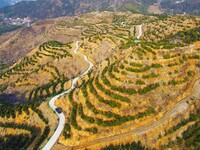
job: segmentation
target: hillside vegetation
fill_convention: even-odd
[[[200,15],[199,8],[200,4],[198,0],[186,0],[184,1],[180,0],[174,1],[176,0],[122,0],[124,1],[118,0],[76,0],[38,0],[36,1],[22,1],[14,5],[4,7],[0,9],[0,14],[5,17],[26,17],[28,16],[34,20],[52,18],[82,14],[87,13],[98,10],[99,11],[130,11],[134,13],[139,13],[146,14],[150,13],[155,14],[160,13],[173,15],[171,14],[183,14],[183,13],[196,15]],[[149,10],[150,7],[155,8],[150,11]]]
[[[199,118],[199,104],[200,50],[199,28],[200,18],[187,15],[181,15],[166,17],[160,17],[137,14],[129,12],[95,12],[74,17],[64,17],[48,22],[48,28],[40,36],[46,39],[24,56],[8,68],[3,65],[0,74],[0,119],[2,123],[0,127],[0,141],[5,146],[9,145],[11,139],[18,142],[21,137],[20,148],[26,148],[37,149],[43,146],[47,140],[53,133],[57,125],[56,116],[48,106],[48,99],[70,88],[72,79],[81,75],[90,66],[81,56],[74,53],[75,41],[79,41],[78,52],[87,56],[94,66],[87,75],[81,76],[72,91],[59,97],[54,104],[61,109],[66,119],[64,129],[54,149],[103,149],[134,148],[143,149],[148,148],[153,149],[168,148],[183,149],[187,146],[193,149],[198,148]],[[136,39],[140,32],[139,27],[142,23],[142,37]],[[36,24],[32,28],[34,29],[40,25]],[[16,128],[18,132],[14,132],[12,128]],[[4,142],[4,138],[9,139]]]

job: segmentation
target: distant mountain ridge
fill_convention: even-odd
[[[1,16],[10,17],[21,17],[21,18],[29,16],[29,17],[39,19],[54,18],[59,17],[65,15],[70,15],[74,14],[73,11],[73,5],[72,7],[68,0],[38,0],[36,1],[23,1],[11,6],[7,6],[0,9],[0,12]]]
[[[136,13],[143,13],[147,14],[149,6],[159,2],[159,9],[163,10],[162,12],[166,14],[174,13],[174,14],[178,13],[182,13],[187,12],[185,13],[191,14],[200,15],[200,4],[199,0],[192,0],[194,1],[186,0],[185,1],[179,0],[176,1],[172,0],[94,0],[39,0],[33,1],[31,0],[27,1],[15,0],[3,0],[6,2],[12,3],[16,3],[16,4],[9,6],[4,7],[0,9],[0,15],[6,17],[26,17],[28,16],[34,19],[41,19],[54,18],[62,16],[67,16],[81,14],[99,10],[100,11],[110,10],[113,11],[130,11]]]
[[[0,8],[6,6],[10,4],[8,1],[4,0],[2,0],[0,3]]]
[[[0,8],[3,7],[10,5],[13,5],[19,2],[24,1],[36,1],[34,0],[1,0],[0,4]]]
[[[142,13],[147,12],[147,6],[156,2],[158,0],[104,0],[95,0],[97,1],[91,0],[39,0],[35,1],[23,1],[11,6],[8,6],[0,9],[0,13],[2,16],[11,17],[24,17],[28,16],[32,18],[42,19],[59,17],[62,16],[66,16],[80,14],[90,12],[98,9],[99,10],[127,10],[135,12]]]
[[[167,10],[165,11],[168,13],[176,13],[174,14],[184,13],[198,15],[200,15],[200,1],[198,0],[176,0],[178,1],[170,0],[163,0],[161,3],[160,7]]]

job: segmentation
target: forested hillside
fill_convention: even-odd
[[[168,0],[162,0],[164,1],[160,3],[162,4],[160,5],[162,9],[166,9],[166,13],[171,13],[176,14],[185,13],[189,14],[200,15],[200,1],[198,0],[188,0],[182,1],[178,0],[180,1]]]
[[[187,0],[183,2],[182,1],[166,0],[160,0],[162,1],[154,0],[122,0],[124,1],[118,0],[95,0],[97,1],[91,0],[53,0],[55,1],[47,0],[38,0],[36,1],[23,1],[11,6],[7,6],[5,7],[0,9],[0,15],[4,16],[5,17],[25,17],[29,16],[33,19],[39,19],[54,18],[62,16],[69,16],[74,15],[81,14],[93,11],[103,11],[107,10],[112,11],[130,11],[136,13],[148,14],[149,12],[148,8],[154,4],[158,4],[159,9],[162,10],[162,13],[169,14],[181,14],[183,13],[199,15],[200,13],[199,9],[200,5],[200,2],[197,0],[192,0],[194,1]],[[1,2],[2,4],[5,2]],[[152,12],[150,13],[154,13],[154,11]]]
[[[23,1],[16,4],[12,6],[8,6],[1,9],[0,10],[0,14],[2,14],[7,17],[25,17],[29,16],[29,17],[38,19],[53,18],[63,16],[68,16],[72,15],[85,13],[98,10],[126,10],[139,13],[147,13],[147,7],[152,4],[156,2],[158,0],[126,0],[122,1],[118,0],[96,0],[98,1],[90,0],[53,0],[55,1],[47,0],[39,0],[35,1]]]
[[[56,0],[52,1],[46,0],[39,0],[37,1],[23,1],[11,6],[3,7],[5,8],[0,9],[0,13],[4,15],[6,17],[19,17],[23,18],[28,16],[32,18],[33,19],[37,18],[35,19],[55,18],[61,16],[68,15],[72,15],[74,14],[74,10],[72,5],[71,4],[68,0]]]
[[[0,8],[5,6],[10,4],[6,1],[2,0],[1,0],[0,4]]]

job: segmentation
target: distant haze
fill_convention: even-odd
[[[0,8],[8,5],[13,5],[21,1],[36,1],[34,0],[0,0]]]

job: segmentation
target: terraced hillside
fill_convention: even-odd
[[[172,39],[177,35],[185,32],[186,30],[198,29],[199,18],[187,16],[177,16],[159,20],[155,18],[148,18],[150,22],[145,22],[144,27],[143,40],[139,44],[134,42],[134,38],[138,33],[138,28],[129,22],[131,17],[127,19],[126,25],[121,24],[113,19],[108,20],[108,15],[103,23],[95,23],[95,25],[90,25],[82,34],[83,36],[80,51],[86,54],[97,64],[93,71],[87,77],[82,79],[82,83],[78,89],[74,90],[69,94],[58,100],[57,105],[62,108],[66,116],[66,126],[59,142],[69,147],[80,148],[86,147],[94,148],[98,144],[105,145],[112,141],[117,144],[121,138],[125,143],[124,135],[120,137],[120,134],[135,130],[139,127],[150,123],[163,117],[167,110],[171,108],[176,103],[189,94],[195,82],[199,77],[199,42],[194,43],[194,41],[198,41],[199,39],[194,40],[191,45],[182,41],[181,39],[171,42],[167,39]],[[159,30],[157,34],[165,33],[161,29],[161,25],[165,26],[166,34],[162,34],[162,37],[153,37],[150,39],[145,39],[152,33],[146,31],[146,28],[152,30]],[[149,147],[157,147],[162,145],[155,143],[151,143],[158,138],[156,137],[149,141]],[[123,19],[130,16],[126,16],[121,15],[118,19]],[[184,113],[182,104],[178,108]],[[167,124],[163,122],[164,126],[161,131],[165,129]],[[133,21],[137,22],[136,15]],[[172,26],[181,26],[179,28]],[[137,136],[136,133],[131,136]],[[142,20],[142,16],[138,17]],[[196,35],[199,36],[199,31]],[[168,142],[163,140],[163,143]],[[157,43],[151,41],[158,41]],[[126,139],[129,141],[130,137]],[[155,126],[152,130],[156,129]]]
[[[187,16],[183,15],[179,15],[179,16],[170,17],[168,18],[164,18],[160,20],[152,22],[148,24],[144,27],[144,30],[145,34],[143,35],[143,39],[147,41],[159,41],[163,40],[171,35],[173,35],[178,32],[185,31],[189,30],[194,28],[194,26],[198,26],[199,24],[199,20],[196,18],[192,16],[188,15]]]
[[[199,47],[188,51],[186,46],[181,50],[167,50],[163,49],[155,50],[152,43],[141,43],[131,48],[127,49],[125,54],[120,59],[114,56],[107,59],[106,66],[101,69],[96,69],[87,77],[90,79],[83,79],[83,83],[78,89],[73,91],[65,97],[61,99],[57,102],[58,106],[62,107],[67,117],[66,127],[63,133],[63,137],[60,138],[60,142],[67,146],[90,146],[90,144],[96,144],[95,141],[103,143],[104,141],[106,143],[110,136],[114,136],[135,129],[140,126],[150,123],[156,119],[161,118],[167,110],[189,93],[196,79],[199,79],[199,69],[195,66],[199,64]]]
[[[77,64],[82,63],[84,71],[84,63],[87,67],[87,64],[78,59],[78,56],[72,55],[70,51],[71,47],[71,43],[63,44],[56,41],[49,41],[41,45],[35,50],[21,60],[13,66],[6,70],[1,72],[1,79],[0,83],[2,88],[1,92],[6,94],[0,96],[2,100],[6,99],[6,101],[17,101],[17,99],[22,100],[34,100],[47,98],[47,97],[60,92],[68,88],[70,80],[74,75],[81,73],[81,68],[76,67]]]
[[[8,148],[12,149],[16,148],[17,143],[19,149],[24,148],[38,149],[53,133],[57,125],[57,117],[49,107],[48,104],[48,98],[61,92],[66,90],[70,87],[71,81],[70,79],[82,73],[88,65],[80,57],[72,52],[73,44],[71,43],[62,44],[62,43],[55,41],[50,41],[42,44],[14,65],[7,69],[3,69],[0,76],[0,100],[2,104],[0,107],[1,112],[0,115],[1,124],[0,127],[0,135],[5,137],[1,139],[2,144],[2,149]],[[6,137],[9,140],[4,141]],[[79,67],[80,63],[83,66]]]
[[[41,44],[12,66],[4,69],[0,73],[0,101],[7,104],[0,105],[1,115],[0,119],[4,123],[0,129],[0,137],[16,138],[16,142],[20,137],[29,141],[29,144],[21,142],[21,147],[34,149],[44,146],[55,130],[57,123],[56,117],[52,110],[48,107],[48,101],[51,97],[69,89],[73,89],[68,93],[56,97],[55,105],[60,108],[65,116],[65,126],[57,144],[54,145],[53,149],[104,149],[104,147],[111,148],[110,144],[115,145],[119,148],[121,144],[132,143],[123,146],[146,147],[158,149],[161,148],[175,148],[180,149],[187,146],[194,150],[198,145],[198,134],[194,134],[194,130],[198,133],[200,97],[199,79],[200,75],[200,49],[199,30],[200,18],[192,16],[184,15],[173,16],[165,18],[135,14],[129,12],[121,13],[104,12],[98,13],[94,12],[89,14],[73,17],[56,19],[43,35],[48,41]],[[87,75],[81,75],[88,69],[89,65],[83,58],[82,55],[87,57],[94,66]],[[75,41],[79,41],[78,50],[79,54],[75,54]],[[70,88],[73,80],[73,87],[75,79],[78,79],[74,88]],[[1,130],[4,126],[9,126],[6,131]],[[142,36],[137,36],[141,34],[140,25],[142,23]],[[11,129],[16,127],[19,131],[15,132]],[[15,105],[7,105],[12,102]],[[38,140],[40,143],[36,144]]]

